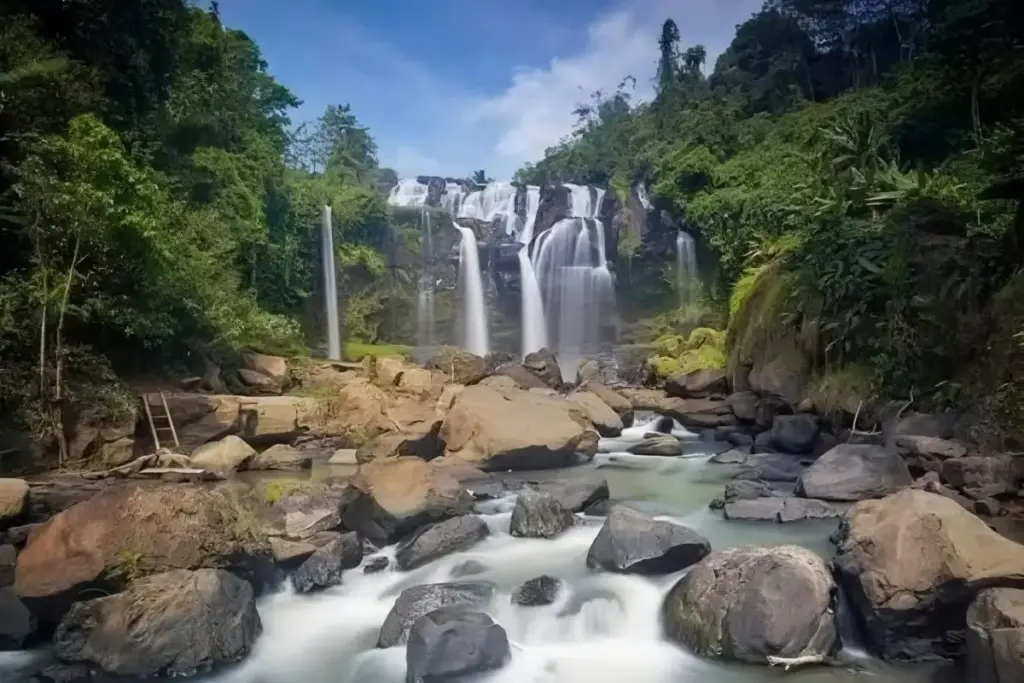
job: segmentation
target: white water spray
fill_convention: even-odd
[[[475,235],[471,229],[456,225],[462,236],[460,247],[459,266],[459,280],[463,295],[463,338],[461,347],[479,356],[488,355],[488,325],[483,293],[482,277],[480,272],[478,248]]]
[[[332,225],[332,211],[330,205],[324,205],[323,210],[322,241],[322,263],[324,275],[325,306],[327,322],[327,330],[328,346],[327,353],[329,360],[341,360],[340,335],[340,329],[338,311],[338,299]]]

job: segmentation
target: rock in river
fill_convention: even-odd
[[[406,683],[456,683],[474,675],[498,669],[505,665],[511,658],[509,642],[505,630],[484,613],[449,608],[436,610],[418,619],[410,630],[406,654]]]
[[[908,487],[913,483],[913,479],[903,459],[896,453],[874,445],[840,444],[824,454],[803,473],[797,484],[797,494],[805,497],[836,501],[855,501],[882,497]]]
[[[682,455],[683,450],[680,442],[675,436],[669,435],[656,435],[646,437],[640,442],[628,448],[628,452],[637,455],[660,456],[677,456]]]
[[[420,617],[444,607],[458,607],[468,609],[483,606],[493,598],[494,587],[487,583],[439,583],[412,587],[402,591],[381,627],[377,646],[383,648],[404,644],[407,640],[410,628]]]
[[[727,520],[771,521],[785,523],[810,519],[823,519],[839,517],[840,513],[835,507],[823,501],[791,497],[761,497],[752,499],[741,499],[725,503],[724,515]]]
[[[465,515],[434,524],[420,530],[416,534],[400,543],[396,551],[396,560],[399,568],[403,570],[414,569],[446,555],[468,549],[487,536],[489,532],[486,522],[473,515]]]
[[[572,512],[566,509],[550,494],[524,489],[518,494],[510,523],[510,534],[515,537],[532,538],[553,538],[573,525],[574,519]]]
[[[588,567],[621,573],[652,574],[663,574],[681,570],[699,561],[711,552],[710,542],[691,529],[665,521],[655,520],[630,508],[620,505],[610,510],[601,529],[589,549],[586,562]]]
[[[551,576],[544,575],[527,581],[514,591],[511,599],[513,603],[522,606],[542,606],[552,604],[555,600],[562,585],[562,580]]]
[[[1024,586],[1024,547],[993,532],[984,522],[950,499],[924,491],[908,489],[880,500],[861,501],[850,509],[841,522],[837,538],[838,551],[834,563],[837,574],[866,626],[866,633],[875,650],[886,659],[903,661],[926,660],[941,657],[956,658],[963,655],[967,608],[981,588]]]
[[[22,523],[28,510],[30,490],[28,485],[23,479],[0,478],[0,530]]]
[[[343,534],[314,551],[298,568],[290,578],[297,592],[306,593],[331,587],[341,583],[343,570],[357,568],[361,562],[363,553],[362,545],[357,534],[352,532]]]
[[[967,659],[970,683],[1018,683],[1024,680],[1024,590],[1004,588],[983,590],[970,606],[967,615]]]
[[[822,559],[808,550],[794,546],[764,547],[744,546],[712,554],[693,567],[670,591],[663,604],[663,619],[668,637],[689,647],[701,656],[713,656],[753,663],[765,663],[767,657],[826,657],[838,643],[834,615],[834,583]]]
[[[62,620],[54,638],[55,654],[63,662],[88,664],[111,674],[134,677],[190,675],[241,659],[248,654],[261,629],[252,588],[247,582],[221,570],[201,569],[197,571],[177,570],[140,579],[124,592],[75,604]]]

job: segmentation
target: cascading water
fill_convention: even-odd
[[[341,360],[340,329],[338,310],[338,300],[332,224],[332,208],[327,204],[323,208],[322,241],[322,264],[324,277],[325,307],[327,326],[327,338],[328,342],[327,353],[328,358],[332,360]]]
[[[484,301],[482,278],[479,263],[479,255],[476,237],[472,229],[456,225],[462,236],[460,245],[459,264],[459,281],[463,297],[463,328],[462,347],[479,356],[486,356],[489,351],[487,316]]]
[[[430,213],[424,208],[421,219],[423,227],[424,241],[422,253],[422,271],[419,284],[417,311],[417,343],[422,348],[428,348],[434,346],[435,342],[434,334],[435,326],[435,275],[433,266],[434,258],[434,248]]]
[[[694,238],[683,230],[679,230],[676,241],[676,286],[680,308],[691,303],[696,293],[696,285],[698,278]]]
[[[421,207],[425,205],[428,193],[428,189],[427,185],[420,183],[415,179],[400,179],[396,186],[391,189],[388,199],[388,203],[393,206],[408,208]]]
[[[469,193],[462,201],[457,217],[461,219],[476,219],[490,222],[499,216],[510,217],[514,215],[514,203],[517,190],[515,186],[509,183],[490,183],[482,189]]]
[[[536,186],[527,186],[527,206],[525,222],[517,240],[523,245],[518,254],[520,270],[522,343],[522,353],[524,357],[529,353],[539,350],[547,345],[547,331],[543,300],[540,288],[529,253],[540,202],[540,188]]]

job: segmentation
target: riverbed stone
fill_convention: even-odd
[[[554,603],[563,584],[559,578],[543,575],[525,582],[514,591],[511,598],[512,603],[521,606],[544,606]]]
[[[735,520],[768,521],[784,523],[814,519],[826,519],[840,517],[840,512],[835,507],[823,501],[791,497],[772,496],[749,499],[740,499],[727,503],[724,508],[725,519]]]
[[[421,617],[435,610],[447,607],[455,607],[470,609],[486,605],[494,595],[494,586],[488,583],[457,582],[459,583],[440,583],[417,586],[405,590],[399,595],[381,627],[377,646],[383,648],[406,644],[411,626]]]
[[[0,531],[22,523],[29,509],[30,488],[25,480],[13,478],[0,478]]]
[[[823,455],[804,472],[797,484],[797,494],[805,497],[836,501],[855,501],[882,497],[908,487],[913,483],[913,479],[904,461],[897,453],[878,446],[868,445],[840,444]]]
[[[811,551],[795,546],[760,547],[744,546],[711,554],[692,568],[670,591],[663,604],[662,614],[668,638],[687,646],[699,655],[763,664],[767,657],[827,657],[837,645],[834,611],[835,584],[823,560]]]
[[[398,567],[403,570],[410,570],[424,565],[449,554],[466,550],[485,538],[489,532],[486,522],[474,515],[464,515],[433,524],[418,531],[412,536],[402,541],[396,551],[396,559]]]
[[[190,459],[192,467],[223,473],[239,471],[246,468],[247,463],[257,456],[256,451],[240,437],[233,435],[228,435],[217,441],[205,444],[194,451]]]
[[[536,483],[531,487],[540,492],[548,494],[555,498],[563,508],[572,512],[580,512],[597,503],[609,500],[609,490],[606,478],[601,472],[578,473],[569,478],[550,480]]]
[[[794,482],[798,480],[805,470],[800,461],[790,455],[775,453],[762,453],[758,454],[756,453],[749,457],[744,465],[744,469],[735,476],[740,479],[745,478],[773,482]]]
[[[574,521],[573,513],[562,506],[552,495],[523,488],[519,493],[510,519],[510,534],[515,537],[552,539],[573,525]]]
[[[594,426],[601,437],[609,438],[619,436],[624,428],[622,420],[616,412],[596,395],[587,391],[576,391],[569,394],[566,398],[578,406],[585,416]]]
[[[967,614],[967,666],[971,683],[1017,683],[1024,680],[1024,589],[996,588],[981,591],[969,607]]]
[[[238,661],[248,654],[261,629],[251,584],[227,572],[213,569],[202,569],[195,571],[179,570],[158,574],[138,580],[125,592],[74,604],[62,620],[54,636],[54,651],[61,661],[93,666],[109,674],[134,677],[192,675],[209,671],[215,666]]]
[[[358,567],[362,561],[363,551],[362,543],[356,533],[350,532],[341,535],[337,538],[318,548],[298,567],[291,577],[292,583],[298,593],[307,593],[325,589],[342,583],[342,575],[344,571]]]
[[[656,520],[630,508],[620,505],[610,510],[597,536],[589,549],[586,561],[588,567],[612,572],[654,575],[670,573],[691,566],[709,554],[711,550],[710,541],[689,528],[666,521]]]
[[[675,436],[669,435],[652,435],[646,437],[641,441],[631,446],[627,449],[629,453],[637,455],[658,456],[677,456],[682,455],[682,446],[679,440]]]
[[[367,538],[380,543],[390,542],[401,536],[430,523],[470,513],[473,498],[451,474],[417,457],[405,456],[363,464],[351,480],[343,501],[342,523],[346,528],[359,532]]]
[[[715,455],[708,459],[710,463],[719,464],[744,464],[750,457],[750,447],[735,447],[727,451]]]
[[[1024,585],[1024,547],[996,533],[972,513],[945,497],[909,488],[879,500],[868,500],[855,504],[845,515],[836,536],[838,549],[833,565],[862,620],[871,646],[885,660],[912,661],[959,658],[964,652],[967,607],[982,588],[1017,587]]]
[[[725,502],[731,502],[737,500],[745,500],[766,497],[773,497],[780,494],[767,482],[759,480],[749,480],[737,479],[726,483],[723,497]]]
[[[816,438],[820,431],[820,422],[818,416],[811,414],[802,413],[794,415],[779,415],[774,418],[771,431],[774,446],[783,452],[795,454],[806,454],[812,451]]]
[[[501,668],[511,660],[510,644],[505,630],[484,613],[443,607],[417,619],[410,630],[406,652],[406,683],[456,683],[473,676]]]

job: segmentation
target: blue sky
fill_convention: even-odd
[[[292,118],[298,122],[319,116],[328,104],[348,103],[378,141],[381,164],[396,168],[400,175],[433,174],[464,176],[481,167],[498,180],[505,180],[526,161],[535,161],[572,128],[572,109],[598,87],[611,91],[628,74],[637,78],[636,99],[648,99],[657,59],[657,40],[661,22],[671,15],[679,24],[683,45],[705,44],[710,66],[732,38],[736,26],[757,10],[763,0],[518,0],[502,3],[478,0],[220,0],[223,22],[248,33],[260,46],[274,76],[305,102]]]

